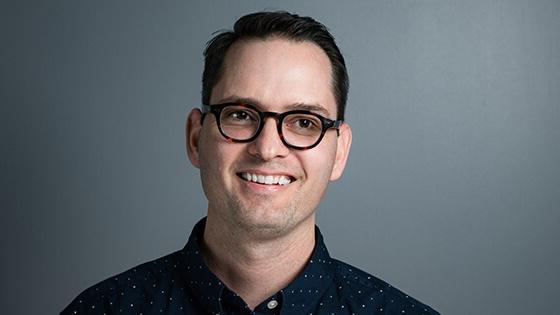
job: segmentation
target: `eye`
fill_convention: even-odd
[[[253,125],[259,121],[259,115],[253,110],[247,108],[241,107],[237,107],[234,106],[226,108],[222,111],[221,117],[222,123],[226,124],[245,125]]]
[[[301,135],[314,135],[321,132],[322,128],[321,121],[316,117],[312,115],[306,114],[292,114],[287,116],[284,122],[285,131]]]
[[[305,118],[302,118],[298,120],[294,123],[300,128],[305,129],[313,128],[314,126],[314,122],[310,120]]]
[[[247,120],[251,118],[250,114],[247,112],[242,110],[238,110],[228,114],[228,119],[243,120]]]

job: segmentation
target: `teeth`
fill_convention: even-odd
[[[287,178],[283,176],[280,176],[280,178],[278,182],[279,185],[286,185],[290,183],[290,179]]]
[[[248,181],[269,185],[286,185],[290,183],[291,183],[291,179],[289,177],[281,175],[276,176],[270,175],[265,175],[267,176],[253,174],[246,172],[241,173],[242,178]]]

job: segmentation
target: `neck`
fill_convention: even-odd
[[[225,284],[245,301],[252,310],[263,301],[288,285],[304,268],[313,250],[315,243],[315,221],[313,216],[295,227],[290,232],[272,237],[258,237],[258,234],[239,231],[239,227],[231,227],[232,224],[224,225],[209,215],[207,219],[204,235],[203,255],[209,268]]]

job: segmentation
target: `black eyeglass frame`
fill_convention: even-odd
[[[282,142],[286,147],[299,150],[304,150],[311,149],[318,145],[322,140],[325,134],[328,129],[336,129],[338,135],[340,126],[343,124],[344,120],[332,120],[324,117],[316,113],[305,110],[294,110],[281,113],[273,112],[264,112],[249,104],[232,102],[231,102],[212,105],[203,104],[202,107],[201,125],[204,121],[205,116],[208,112],[214,114],[218,128],[223,137],[233,142],[242,143],[247,143],[255,140],[260,135],[267,117],[271,117],[275,119],[277,123],[277,130]],[[285,139],[282,132],[282,124],[285,117],[292,114],[305,114],[315,116],[321,121],[322,127],[321,134],[315,143],[311,145],[302,147],[289,144]],[[235,139],[225,134],[221,127],[221,123],[220,116],[223,109],[230,106],[237,106],[250,109],[258,113],[260,120],[259,126],[253,136],[244,140]]]

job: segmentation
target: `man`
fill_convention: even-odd
[[[315,211],[329,183],[341,176],[346,163],[352,137],[350,126],[343,121],[348,87],[348,80],[344,60],[331,35],[323,25],[310,18],[282,12],[266,12],[246,15],[237,21],[233,30],[216,35],[209,43],[205,52],[205,67],[203,77],[203,109],[192,109],[187,120],[187,151],[191,163],[200,170],[203,188],[208,201],[208,215],[195,226],[185,249],[129,270],[86,290],[64,310],[63,314],[375,314],[438,314],[435,311],[369,274],[330,257],[315,222]]]

